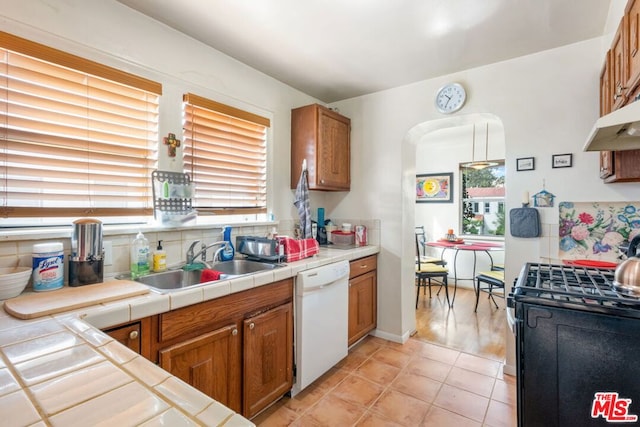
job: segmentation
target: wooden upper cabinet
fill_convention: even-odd
[[[634,0],[629,0],[626,7],[624,23],[625,27],[625,38],[628,69],[627,84],[630,96],[636,91],[640,81],[640,1]],[[627,99],[634,100],[631,96]]]
[[[627,64],[627,59],[625,53],[625,48],[624,25],[625,19],[623,18],[615,34],[611,48],[611,62],[612,94],[612,109],[615,110],[624,104],[626,100],[627,82],[628,69]]]
[[[307,162],[309,190],[340,191],[348,191],[350,187],[350,119],[336,112],[317,104],[313,104],[291,110],[291,188],[296,189],[301,174],[303,159]]]

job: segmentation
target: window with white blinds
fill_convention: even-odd
[[[162,87],[158,83],[5,33],[0,31],[0,178],[0,217],[142,216],[154,214],[151,190],[151,172],[157,167],[158,105]]]
[[[229,214],[254,213],[266,213],[266,165],[267,131],[270,125],[269,119],[189,93],[184,95],[183,100],[184,124],[184,171],[190,174],[194,186],[193,203],[199,213],[211,212]]]

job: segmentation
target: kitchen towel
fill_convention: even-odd
[[[285,262],[292,262],[313,256],[319,252],[319,244],[316,239],[311,238],[298,240],[283,236],[278,237],[279,244],[284,246]]]
[[[301,232],[303,238],[312,238],[312,231],[310,207],[308,183],[308,174],[306,166],[306,159],[303,163],[302,171],[296,188],[294,204],[297,208],[300,221]]]
[[[538,209],[523,206],[522,208],[515,208],[510,210],[510,230],[513,237],[529,238],[540,237],[540,223]]]

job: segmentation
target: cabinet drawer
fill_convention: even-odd
[[[258,312],[293,300],[293,279],[286,279],[282,281],[226,296],[161,314],[159,318],[159,342],[165,342],[180,337],[184,339],[222,326],[232,320],[240,320],[248,313]]]
[[[350,273],[349,278],[352,278],[376,269],[377,267],[377,258],[376,254],[371,256],[355,260],[350,262]]]

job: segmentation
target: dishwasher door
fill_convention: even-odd
[[[296,276],[296,319],[295,324],[296,334],[296,381],[292,390],[292,397],[302,390],[345,357],[348,352],[348,290],[349,264],[346,260],[301,272]]]

